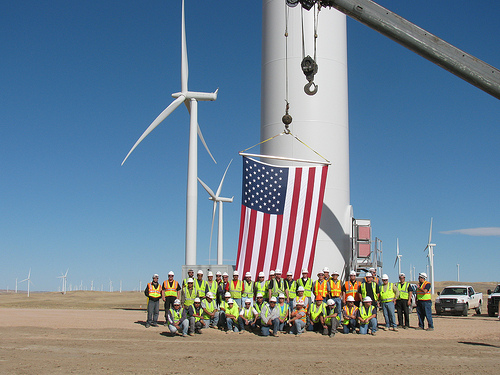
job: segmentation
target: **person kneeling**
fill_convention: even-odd
[[[323,298],[319,295],[315,298],[315,303],[310,306],[309,314],[310,320],[313,326],[313,331],[320,332],[324,335],[328,335],[328,326],[326,325],[325,318],[327,315],[326,307],[327,305],[323,302]]]
[[[241,319],[243,324],[240,333],[244,333],[245,329],[250,329],[248,330],[253,331],[256,326],[256,321],[259,315],[257,311],[253,306],[252,308],[252,302],[250,299],[246,299],[245,302],[244,306],[240,311],[240,315],[239,319]]]
[[[368,296],[363,299],[363,306],[359,307],[357,319],[360,325],[360,329],[359,334],[367,334],[369,329],[371,329],[371,334],[375,335],[377,328],[377,324],[376,311],[375,307],[371,305],[372,299]]]
[[[227,307],[225,312],[227,325],[227,333],[235,332],[239,332],[243,323],[242,319],[239,315],[239,310],[238,306],[232,298],[230,298],[227,303],[228,303],[228,307]]]
[[[272,335],[276,337],[278,336],[278,333],[280,322],[279,318],[280,316],[279,310],[276,305],[276,301],[277,301],[276,297],[271,297],[269,303],[269,304],[264,305],[260,315],[262,327],[261,328],[261,332],[263,336],[269,336],[271,327],[274,329]]]
[[[296,335],[302,334],[305,330],[307,316],[307,312],[304,308],[304,303],[302,300],[298,300],[295,306],[295,310],[291,314],[291,319],[287,322],[291,328],[290,333],[294,333]]]
[[[189,327],[189,321],[187,318],[187,311],[185,308],[181,308],[181,303],[179,299],[176,299],[173,304],[173,308],[170,308],[168,315],[168,327],[171,333],[171,334],[175,335],[176,333],[181,334],[180,332],[182,329],[182,336],[185,337],[187,336]]]

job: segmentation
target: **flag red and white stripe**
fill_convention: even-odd
[[[302,268],[312,269],[317,235],[320,223],[328,166],[295,167],[273,166],[244,156],[243,163],[243,187],[239,242],[236,268],[242,275],[249,271],[254,278],[261,270],[267,277],[270,270],[280,269],[284,273],[291,271],[295,279],[300,277]]]

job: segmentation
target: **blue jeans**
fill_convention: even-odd
[[[343,324],[343,333],[347,334],[351,332],[349,331],[355,331],[356,325],[357,324],[356,319],[349,319],[349,323],[347,324]]]
[[[271,325],[273,329],[273,334],[274,334],[278,333],[280,322],[279,323],[279,318],[274,318],[276,319],[272,320],[272,324]],[[270,332],[270,326],[268,325],[262,325],[261,330],[262,335],[265,336],[269,336]]]
[[[295,319],[294,326],[293,324],[291,331],[290,329],[290,333],[293,333],[298,335],[304,332],[305,330],[306,323],[303,321],[299,319],[297,319],[296,321]]]
[[[359,333],[362,334],[367,334],[369,329],[371,329],[372,333],[375,333],[377,330],[377,320],[376,318],[372,318],[367,324],[360,324],[360,329]]]
[[[240,332],[238,331],[243,330],[244,330],[244,323],[242,318],[240,317],[239,316],[236,323],[232,318],[228,318],[227,321],[227,327],[228,331]]]
[[[208,319],[204,319],[205,325],[207,328],[211,324],[216,327],[217,327],[219,319],[219,311],[217,311],[214,313],[214,317]]]
[[[434,328],[433,324],[432,313],[432,301],[430,300],[426,300],[422,301],[417,301],[417,311],[418,319],[419,323],[418,323],[420,328],[424,328],[424,324],[426,318],[427,320],[429,329],[430,328]]]
[[[189,327],[189,323],[188,319],[185,319],[180,325],[182,329],[182,333],[185,335],[187,335]],[[177,328],[174,326],[170,324],[169,325],[168,327],[171,333],[174,334],[177,332]]]
[[[339,315],[340,316],[342,312],[342,302],[340,297],[336,297],[332,298],[335,303],[336,307],[336,311]]]
[[[242,309],[242,298],[233,298],[235,304],[236,303],[240,309],[241,307]]]
[[[385,325],[387,328],[392,327],[397,327],[395,316],[395,306],[393,301],[389,301],[391,302],[384,302],[381,304],[385,321]]]

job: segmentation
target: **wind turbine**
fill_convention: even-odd
[[[59,278],[63,279],[62,280],[62,294],[66,294],[67,287],[66,289],[67,283],[67,275],[69,270],[68,268],[65,274],[62,274],[61,272],[61,276],[56,277]]]
[[[30,284],[32,284],[30,277],[31,272],[31,268],[30,267],[28,277],[25,279],[19,282],[21,283],[25,281],[27,281],[27,297],[31,296],[30,295]]]
[[[432,243],[432,226],[433,218],[431,218],[429,237],[428,243],[424,250],[424,251],[428,250],[429,265],[430,271],[430,276],[429,274],[431,285],[431,294],[434,294],[434,267],[433,258],[434,254],[433,253],[433,248],[437,245]]]
[[[180,104],[184,102],[190,114],[190,121],[189,144],[188,167],[186,217],[186,248],[185,261],[186,265],[196,265],[197,218],[197,186],[196,182],[197,176],[197,133],[214,162],[215,161],[204,139],[198,124],[198,101],[215,101],[217,97],[218,89],[214,93],[209,93],[188,91],[188,63],[186,39],[185,24],[184,0],[182,2],[181,55],[181,91],[171,95],[175,99],[151,124],[141,136],[126,156],[122,163],[122,166],[129,156],[144,138],[150,133],[177,108]]]
[[[223,262],[223,202],[232,203],[234,196],[230,198],[220,197],[220,194],[225,177],[232,160],[231,160],[228,165],[223,175],[216,193],[214,194],[212,190],[199,178],[197,179],[200,183],[208,193],[210,195],[209,199],[213,201],[213,210],[211,230],[209,249],[209,264],[211,260],[211,247],[213,231],[214,222],[217,205],[218,202],[219,206],[218,226],[217,249],[217,264],[222,266]]]
[[[396,265],[397,262],[398,264],[398,278],[401,273],[401,260],[402,256],[399,251],[399,240],[397,237],[397,255],[395,261],[394,268]]]

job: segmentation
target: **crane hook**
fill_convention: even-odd
[[[318,85],[316,85],[313,81],[309,81],[304,87],[304,90],[306,94],[311,96],[316,94],[318,90]]]

